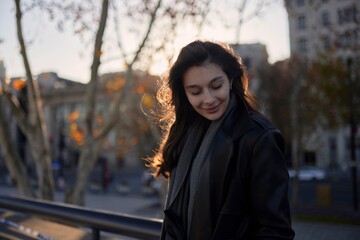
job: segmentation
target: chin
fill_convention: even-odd
[[[223,116],[224,113],[222,112],[223,113],[210,114],[206,114],[202,115],[203,117],[211,121],[215,121],[219,119]]]

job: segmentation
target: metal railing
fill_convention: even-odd
[[[7,210],[46,217],[46,218],[67,224],[89,228],[92,230],[92,239],[95,240],[100,239],[100,231],[111,233],[119,234],[119,235],[133,238],[146,240],[159,239],[162,222],[160,219],[156,219],[137,216],[126,214],[113,213],[99,210],[95,210],[83,207],[67,204],[36,199],[24,198],[0,195],[0,208]]]

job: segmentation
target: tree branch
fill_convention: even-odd
[[[117,12],[116,1],[113,1],[112,4],[115,12],[113,20],[114,20],[115,32],[117,40],[117,44],[126,65],[128,65],[127,59],[127,55],[126,55],[125,51],[121,42],[121,39],[119,27],[119,20],[117,16]]]
[[[91,136],[93,128],[93,122],[95,111],[95,101],[96,89],[98,81],[98,70],[100,63],[102,40],[104,33],[106,25],[108,10],[109,0],[103,0],[101,16],[98,30],[96,36],[94,51],[93,56],[93,62],[91,68],[91,77],[87,87],[85,99],[87,107],[86,110],[85,125],[86,123],[86,132],[87,130],[86,136]]]
[[[137,60],[140,53],[144,47],[149,37],[150,33],[152,29],[152,27],[156,19],[156,15],[158,10],[159,10],[160,6],[161,6],[162,0],[158,0],[158,2],[154,10],[151,15],[148,27],[147,26],[147,31],[143,39],[141,44],[140,44],[138,49],[132,61],[129,65],[129,68],[133,67],[132,66]]]
[[[40,103],[39,91],[37,81],[35,84],[26,52],[26,48],[23,36],[22,27],[21,21],[22,15],[20,4],[20,0],[15,0],[16,6],[16,16],[17,34],[20,46],[20,53],[21,53],[25,69],[27,82],[28,99],[31,99],[28,101],[29,107],[29,123],[35,127],[40,120],[41,123],[41,117],[39,113],[40,107],[38,104]]]

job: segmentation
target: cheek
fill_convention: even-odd
[[[225,87],[221,93],[221,97],[222,99],[226,99],[230,97],[230,89],[231,88],[227,87],[226,88]]]
[[[198,104],[198,98],[197,100],[194,96],[188,95],[187,94],[187,98],[190,104],[193,108],[196,108]]]

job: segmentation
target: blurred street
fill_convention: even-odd
[[[161,218],[162,214],[160,200],[158,196],[149,192],[145,191],[142,184],[144,180],[141,172],[128,172],[118,176],[114,176],[113,182],[106,191],[102,190],[90,185],[86,200],[85,207],[106,210],[114,212],[118,212],[155,218]],[[337,240],[341,239],[348,240],[360,240],[360,225],[352,224],[340,224],[320,222],[300,219],[293,216],[293,224],[296,234],[295,240]],[[12,219],[19,219],[18,224],[22,224],[29,228],[56,238],[57,239],[90,239],[90,233],[85,229],[74,228],[67,226],[47,222],[43,220],[34,220],[30,221],[26,216],[26,221],[22,221],[20,216],[14,217],[13,215]],[[5,195],[18,195],[15,188],[12,186],[0,184],[0,194]],[[128,187],[127,192],[120,192],[116,185],[117,182],[123,182],[126,180]],[[5,233],[10,229],[0,225],[0,231],[4,235],[0,235],[0,239],[18,239],[6,237]],[[56,201],[63,202],[63,191],[56,191]],[[109,237],[104,239],[129,239],[117,236],[101,234]],[[0,217],[9,216],[10,213],[5,213],[0,211]],[[310,185],[309,182],[304,185]],[[28,238],[32,240],[37,238]]]

